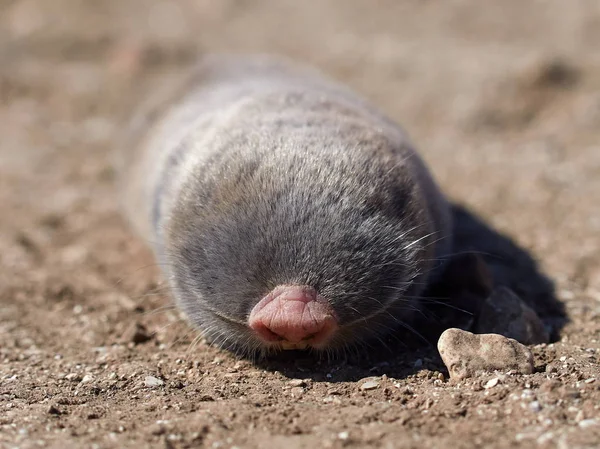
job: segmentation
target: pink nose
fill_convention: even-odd
[[[305,347],[301,341],[317,347],[327,341],[337,327],[337,321],[330,305],[311,287],[287,285],[277,287],[260,301],[251,311],[248,322],[249,326],[266,342],[282,341],[282,346],[287,343],[296,344],[298,348]]]

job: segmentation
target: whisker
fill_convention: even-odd
[[[438,231],[434,231],[432,232],[427,234],[413,241],[401,249],[406,250],[410,248],[421,241],[430,237],[438,233]],[[437,239],[436,241],[435,241],[429,244],[431,244],[437,242]],[[428,246],[427,244],[424,248]]]
[[[446,307],[466,314],[474,317],[474,313],[456,306],[452,305],[452,304],[441,301],[432,300],[429,298],[423,298],[422,302],[427,303],[429,303]]]
[[[160,313],[165,313],[172,310],[178,310],[176,305],[174,304],[168,304],[163,306],[144,312],[143,312],[142,316],[146,317],[153,316]]]
[[[164,262],[154,262],[134,269],[131,271],[122,275],[114,282],[114,286],[117,287],[123,283],[127,278],[132,277],[136,274],[143,270],[156,267],[165,267],[170,268],[171,264]]]
[[[424,336],[411,326],[406,323],[406,322],[399,320],[398,319],[398,324],[416,335],[424,341],[425,343],[430,344],[430,341],[425,338]]]
[[[487,252],[483,251],[471,250],[465,250],[463,251],[459,251],[446,254],[439,257],[434,258],[424,259],[422,260],[431,261],[444,261],[452,258],[457,256],[466,255],[472,254],[492,257],[496,257],[497,255]]]

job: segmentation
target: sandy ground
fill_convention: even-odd
[[[311,448],[321,447],[452,448],[596,448],[600,446],[600,7],[597,0],[403,1],[83,0],[0,0],[0,447]],[[530,253],[554,284],[557,298],[564,303],[568,320],[553,344],[534,346],[536,373],[525,376],[489,374],[460,383],[450,382],[434,347],[399,348],[384,360],[359,359],[327,363],[300,356],[256,366],[199,342],[169,302],[150,253],[128,229],[117,209],[109,155],[125,117],[161,76],[185,69],[199,53],[224,50],[281,53],[316,65],[371,99],[406,127],[447,193]],[[375,382],[374,389],[362,389],[366,377]]]

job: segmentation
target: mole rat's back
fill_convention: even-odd
[[[209,339],[235,350],[254,351],[309,347],[319,349],[339,348],[371,338],[406,321],[424,285],[436,275],[439,258],[447,252],[450,241],[449,209],[423,164],[397,126],[362,99],[312,71],[267,57],[243,58],[209,57],[184,81],[158,96],[136,117],[121,155],[121,185],[127,213],[140,234],[153,243],[156,256],[162,261],[176,301]]]

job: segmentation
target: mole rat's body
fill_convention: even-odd
[[[134,127],[122,152],[122,191],[129,217],[142,236],[152,243],[177,303],[212,342],[236,351],[250,353],[292,348],[341,349],[375,338],[409,324],[423,289],[438,274],[452,239],[449,209],[423,164],[399,128],[363,100],[317,74],[282,61],[262,57],[246,58],[209,57],[203,60],[188,79],[134,121]]]

